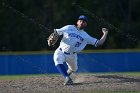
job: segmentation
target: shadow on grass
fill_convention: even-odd
[[[115,79],[120,80],[117,82],[140,82],[140,79],[130,77],[126,77],[115,75],[105,75],[101,76],[94,76],[99,78],[103,78],[106,79],[104,78],[111,79]]]

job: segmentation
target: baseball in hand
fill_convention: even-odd
[[[102,28],[102,32],[104,33],[108,33],[108,29],[106,28]]]

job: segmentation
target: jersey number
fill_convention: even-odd
[[[75,44],[75,47],[79,47],[81,44],[82,43],[78,42]]]

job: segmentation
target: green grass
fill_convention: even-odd
[[[107,76],[107,74],[111,75],[115,74],[116,75],[117,74],[122,75],[135,76],[140,76],[140,72],[109,72],[111,73],[106,72],[104,73],[94,73],[97,74],[106,74]]]
[[[0,75],[0,80],[14,80],[24,78],[32,77],[34,75]]]
[[[0,80],[13,80],[25,78],[29,78],[35,76],[60,76],[60,74],[28,74],[22,75],[24,74],[20,75],[0,75]]]
[[[140,76],[140,72],[128,72],[124,73],[121,74],[123,74],[131,76]]]
[[[14,80],[23,78],[27,78],[35,76],[60,76],[60,74],[30,74],[28,75],[0,75],[0,80]],[[110,72],[112,73],[105,72],[107,73],[76,73],[79,74],[90,74],[97,75],[102,74],[111,75],[115,75],[113,74],[117,75],[116,74],[122,75],[135,76],[140,76],[140,72],[118,72],[120,73],[116,72]]]

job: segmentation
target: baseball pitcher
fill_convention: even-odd
[[[71,78],[70,79],[70,75],[78,69],[77,62],[77,53],[81,52],[85,47],[88,44],[94,45],[96,47],[101,46],[105,41],[108,33],[108,29],[106,28],[102,28],[103,35],[102,36],[100,39],[97,39],[92,37],[85,32],[84,29],[87,25],[88,19],[85,15],[80,15],[77,22],[77,25],[67,25],[59,29],[55,29],[54,31],[55,32],[51,34],[48,39],[48,45],[51,46],[55,45],[55,44],[57,41],[59,36],[62,35],[63,35],[63,37],[58,48],[56,50],[54,54],[54,62],[56,67],[60,73],[64,76],[65,80],[64,85],[69,85],[73,84],[73,82]],[[65,63],[68,65],[68,69],[67,71],[63,63],[63,62],[67,62]]]

